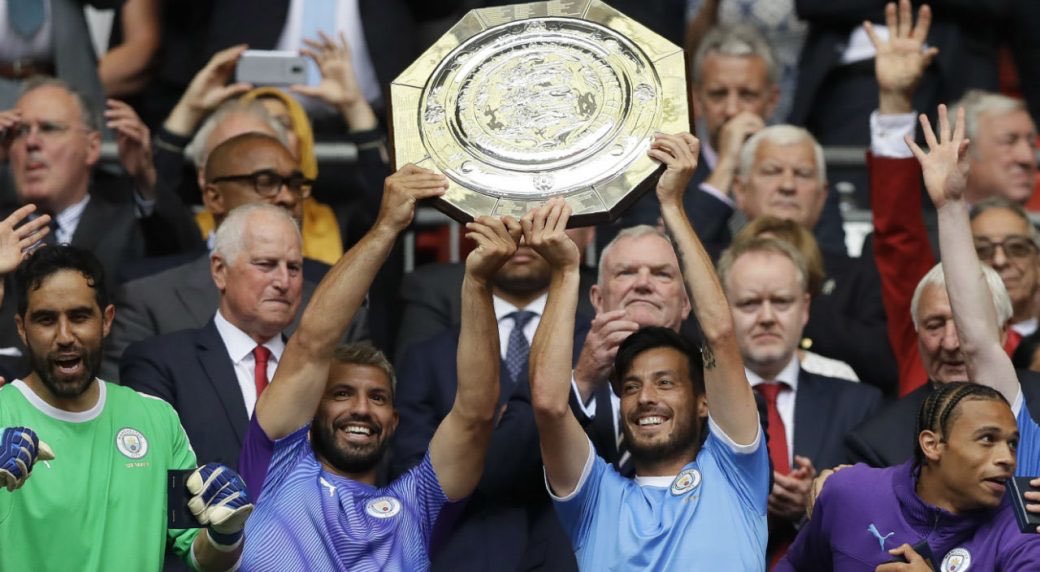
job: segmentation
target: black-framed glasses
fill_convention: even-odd
[[[297,171],[288,176],[283,176],[271,170],[262,170],[250,174],[230,175],[217,177],[211,180],[210,183],[233,182],[250,182],[258,195],[267,198],[276,197],[284,184],[291,192],[303,198],[309,197],[311,193],[311,188],[314,182]]]
[[[997,247],[1001,248],[1007,258],[1022,259],[1026,258],[1035,254],[1038,250],[1037,246],[1030,237],[1019,235],[1012,235],[1007,237],[1002,241],[994,241],[984,238],[974,238],[974,245],[975,249],[981,261],[991,261],[995,255]]]

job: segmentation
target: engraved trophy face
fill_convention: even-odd
[[[572,227],[611,220],[652,184],[660,166],[645,155],[655,131],[674,132],[689,130],[684,58],[681,49],[597,0],[543,2],[471,11],[391,84],[391,116],[395,169],[409,162],[444,173],[450,179],[450,189],[435,205],[461,222],[484,214],[520,216],[551,197],[564,197],[574,211]]]

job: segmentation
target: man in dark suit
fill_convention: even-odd
[[[209,274],[209,257],[204,255],[188,263],[154,275],[129,282],[118,291],[116,297],[117,315],[105,350],[104,375],[112,377],[119,373],[119,360],[128,344],[153,336],[189,328],[199,328],[208,321],[217,307],[218,295]],[[281,142],[268,134],[249,130],[264,125],[258,120],[238,126],[246,131],[227,139],[213,149],[205,173],[207,202],[219,226],[231,210],[241,205],[260,202],[273,204],[286,210],[298,222],[301,215],[302,187],[293,188],[293,177],[301,177],[295,160]],[[363,339],[366,335],[364,312],[356,317],[349,334],[349,340]],[[251,176],[260,173],[270,173],[281,180],[276,187],[266,189],[263,195],[257,184],[264,182]],[[314,285],[308,285],[305,291],[309,293]],[[245,121],[244,116],[235,121]]]
[[[296,317],[303,285],[300,234],[292,219],[280,208],[261,203],[244,206],[233,211],[218,231],[211,259],[212,280],[219,290],[219,307],[204,327],[151,338],[132,344],[123,355],[120,377],[124,385],[169,401],[178,412],[192,446],[199,458],[236,467],[245,430],[257,398],[274,374],[285,346],[284,331]]]
[[[498,322],[502,364],[498,420],[492,435],[482,479],[473,495],[454,517],[446,520],[440,533],[449,535],[433,557],[433,570],[498,570],[505,562],[514,569],[576,570],[573,550],[550,504],[541,475],[541,461],[527,378],[527,351],[545,304],[549,275],[547,262],[524,245],[515,254],[496,274],[493,282],[494,308]],[[411,344],[398,361],[397,405],[401,421],[394,438],[391,474],[400,474],[423,458],[435,429],[451,409],[456,390],[457,370],[454,356],[460,332],[456,325],[430,338]],[[583,327],[575,333],[575,349],[585,336]],[[578,317],[578,324],[587,324],[587,318]]]
[[[771,526],[770,554],[778,555],[786,541],[793,539],[794,525],[803,519],[808,493],[818,468],[830,468],[843,462],[843,437],[880,406],[882,393],[872,386],[809,373],[800,367],[797,351],[803,328],[809,317],[808,269],[803,256],[788,243],[770,238],[752,238],[737,242],[722,255],[718,271],[730,305],[736,336],[749,382],[765,398],[768,415],[769,448],[774,480],[769,499]]]

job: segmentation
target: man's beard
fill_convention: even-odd
[[[55,397],[61,399],[75,399],[87,391],[95,379],[100,369],[102,358],[100,349],[94,350],[84,349],[81,358],[86,375],[69,379],[59,379],[55,370],[58,366],[46,355],[40,355],[34,352],[31,346],[27,345],[26,349],[32,371],[36,373],[49,392]]]
[[[378,431],[375,445],[364,448],[348,445],[341,447],[337,444],[336,437],[337,430],[323,419],[315,418],[311,427],[311,447],[320,458],[340,471],[347,474],[356,474],[368,472],[377,466],[385,455],[389,447],[390,441],[389,436],[384,434],[382,428],[375,429],[375,425],[370,418],[356,419],[351,421],[364,421],[373,427],[373,431]]]
[[[650,464],[673,459],[679,455],[686,454],[693,448],[698,448],[702,442],[703,427],[700,419],[695,419],[687,423],[675,424],[675,428],[664,441],[656,442],[652,444],[645,444],[634,438],[629,423],[622,423],[622,430],[627,447],[634,461],[640,464]],[[692,461],[693,457],[687,460]]]

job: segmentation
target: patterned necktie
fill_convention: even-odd
[[[768,420],[769,454],[775,470],[784,475],[790,473],[790,459],[787,443],[785,427],[777,407],[777,398],[780,392],[789,388],[788,384],[781,382],[764,382],[753,387],[760,393],[766,401]]]
[[[515,384],[524,369],[529,357],[530,345],[523,331],[525,327],[536,314],[534,311],[519,310],[506,315],[514,320],[514,325],[509,335],[505,360],[505,365],[510,381]]]
[[[256,398],[258,399],[263,391],[269,383],[267,371],[268,361],[271,355],[271,351],[264,346],[258,345],[252,352],[255,360],[254,375],[254,380],[256,391]]]
[[[44,0],[9,0],[7,3],[9,25],[16,33],[24,38],[30,38],[36,34],[43,25],[45,16]]]

